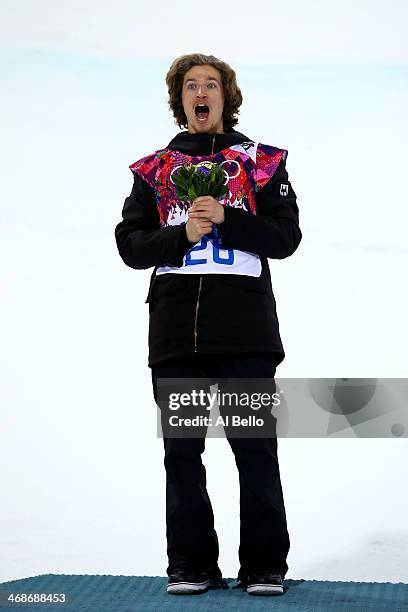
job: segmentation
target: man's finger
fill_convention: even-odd
[[[195,218],[206,217],[209,219],[211,215],[211,212],[208,210],[201,210],[199,211],[194,211],[190,213],[189,214],[189,218]]]
[[[205,227],[212,226],[212,222],[209,220],[206,219],[196,220],[196,226],[200,228]]]
[[[192,205],[202,204],[204,203],[206,204],[211,203],[212,199],[210,196],[199,196],[192,201]]]
[[[210,196],[199,196],[193,200],[193,204],[197,202],[208,201],[210,198]]]
[[[208,212],[206,211],[196,211],[189,213],[189,217],[192,218],[209,218],[208,216]]]
[[[205,202],[200,202],[202,203],[194,204],[188,209],[191,210],[194,212],[198,210],[206,210],[210,207],[210,203],[209,202],[203,203]]]

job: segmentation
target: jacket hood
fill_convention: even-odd
[[[213,133],[190,133],[186,131],[181,132],[172,139],[166,148],[178,151],[185,154],[195,156],[210,155],[212,150],[213,138],[215,135],[214,146],[214,154],[231,146],[250,140],[247,136],[232,129],[229,132],[212,134]]]

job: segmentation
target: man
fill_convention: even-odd
[[[235,73],[229,65],[213,56],[193,54],[179,57],[172,64],[166,78],[169,94],[169,105],[178,126],[188,128],[175,136],[167,146],[131,164],[134,180],[132,191],[125,201],[122,220],[115,229],[118,250],[124,262],[134,269],[154,268],[146,301],[149,305],[149,359],[155,400],[159,378],[229,377],[238,378],[273,378],[284,356],[267,258],[282,259],[294,254],[302,238],[296,197],[286,170],[287,150],[255,142],[234,129],[242,100]],[[184,438],[163,437],[165,453],[168,593],[200,593],[208,588],[227,587],[218,564],[219,549],[212,508],[206,488],[206,471],[201,459],[206,437]],[[288,569],[286,559],[290,545],[278,463],[276,437],[260,438],[229,437],[228,441],[234,453],[240,479],[240,535],[238,585],[251,594],[278,594],[283,592],[283,580]],[[177,198],[172,176],[179,166],[206,160],[221,165],[225,172],[228,193],[221,202],[210,196],[197,197],[190,205]]]

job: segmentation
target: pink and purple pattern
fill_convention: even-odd
[[[252,214],[257,214],[256,199],[256,194],[274,175],[281,159],[286,159],[287,150],[259,143],[256,148],[255,162],[249,151],[256,147],[255,142],[249,141],[212,155],[200,156],[191,156],[169,149],[161,149],[140,159],[129,166],[132,172],[136,173],[154,189],[162,227],[176,223],[176,217],[181,217],[187,210],[190,204],[177,199],[175,187],[171,179],[173,173],[178,167],[191,163],[195,164],[202,161],[211,161],[222,166],[226,174],[227,184],[229,191],[222,201],[224,205],[241,208]]]

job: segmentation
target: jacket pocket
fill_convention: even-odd
[[[266,281],[262,276],[258,277],[254,277],[245,275],[226,275],[224,279],[223,278],[225,284],[240,288],[245,290],[259,293],[264,294],[266,291],[267,286]]]
[[[150,301],[152,292],[156,278],[155,269],[150,278],[148,293],[146,298],[145,303],[149,303]]]
[[[188,279],[183,274],[173,273],[156,276],[150,287],[148,298],[149,302],[155,302],[165,297],[184,291],[188,285]]]

